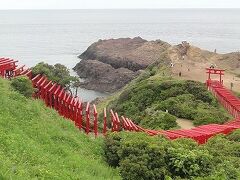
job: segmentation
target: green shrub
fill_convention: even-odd
[[[148,179],[160,179],[158,180],[164,179],[167,174],[168,176],[168,173],[166,163],[164,159],[165,159],[166,153],[163,147],[160,146],[156,144],[153,144],[141,142],[134,141],[136,142],[131,142],[131,144],[125,143],[122,148],[124,152],[124,153],[128,155],[124,157],[123,158],[120,163],[120,173],[123,179],[129,180],[130,179],[134,180],[135,179],[143,180]]]
[[[175,97],[171,97],[166,100],[161,102],[156,108],[164,111],[168,110],[169,113],[180,118],[191,119],[193,119],[196,112],[196,110],[195,109],[197,104],[194,102],[197,102],[192,94],[185,94]]]
[[[190,139],[179,139],[174,141],[170,141],[162,137],[154,136],[153,137],[143,133],[130,133],[122,132],[117,134],[113,133],[108,134],[105,143],[104,154],[108,163],[115,166],[119,166],[120,173],[123,179],[164,179],[168,177],[168,179],[188,178],[209,176],[213,170],[213,165],[212,156],[207,149],[203,149],[198,146],[196,142]]]
[[[237,130],[233,132],[227,136],[228,139],[232,141],[239,142],[240,142],[240,130]]]
[[[34,92],[34,89],[31,81],[28,77],[24,76],[21,76],[17,77],[11,80],[11,85],[13,88],[13,89],[17,91],[26,97],[28,97],[28,98],[32,96]]]
[[[140,125],[146,128],[155,129],[163,129],[165,130],[173,128],[177,126],[176,117],[168,113],[162,111],[158,111],[150,110],[147,109],[147,115],[143,118],[145,119],[141,120]]]
[[[230,116],[222,111],[218,110],[219,109],[209,107],[209,109],[202,109],[198,108],[194,117],[194,125],[196,126],[200,125],[209,124],[213,123],[222,124],[227,121],[230,117]]]
[[[198,148],[198,146],[197,142],[192,139],[186,138],[178,138],[180,139],[176,139],[172,141],[173,143],[172,142],[171,147],[176,148],[183,148],[188,150],[192,150]]]
[[[141,179],[143,180],[148,179],[163,179],[168,173],[166,164],[165,159],[166,153],[164,148],[160,142],[158,137],[152,137],[145,134],[139,133],[129,133],[129,135],[125,135],[121,142],[120,149],[118,152],[120,159],[120,173],[123,179]],[[166,141],[164,138],[160,138],[163,142]]]
[[[184,148],[177,148],[179,149],[173,148],[169,148],[167,151],[167,159],[169,170],[170,172],[176,176],[180,176],[182,178],[189,178],[195,176],[195,177],[209,175],[212,169],[212,165],[211,161],[213,157],[206,151],[198,150],[187,150]]]
[[[222,157],[234,157],[239,158],[240,156],[240,143],[232,141],[229,141],[226,137],[222,135],[218,135],[210,139],[207,143],[205,147],[215,156]]]
[[[239,179],[240,177],[240,172],[239,174],[240,166],[240,146],[239,142],[229,141],[226,136],[222,135],[218,135],[210,139],[203,148],[208,150],[210,154],[215,157],[212,159],[212,163],[216,166],[214,166],[214,171],[212,177],[222,177],[222,179]]]
[[[118,152],[120,148],[120,141],[122,137],[121,138],[121,133],[113,132],[115,133],[108,134],[104,140],[104,144],[103,148],[104,152],[104,156],[106,160],[107,163],[111,166],[115,167],[119,166],[120,156],[119,158]]]
[[[196,99],[197,99],[210,104],[215,106],[216,104],[217,106],[217,102],[216,100],[208,90],[207,92],[207,90],[204,84],[203,84],[199,82],[188,80],[186,82],[185,80],[183,87],[184,85],[184,87],[188,92],[189,93],[194,95]]]

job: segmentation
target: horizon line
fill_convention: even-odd
[[[59,9],[55,8],[25,8],[27,9],[21,8],[5,9],[1,9],[0,7],[0,10],[170,10],[181,9],[185,10],[196,9],[215,9],[219,10],[236,9],[240,9],[240,7],[229,7],[225,8],[215,7],[202,7],[198,8],[194,7],[188,7],[184,8],[180,7],[170,8],[167,7],[163,8],[68,8],[64,9],[60,8]]]

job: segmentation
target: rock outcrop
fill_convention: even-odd
[[[139,71],[144,69],[149,65],[157,61],[163,61],[167,63],[180,64],[183,66],[187,64],[203,64],[204,66],[208,66],[212,63],[216,64],[219,68],[227,69],[235,73],[240,73],[240,53],[217,54],[216,52],[212,52],[200,49],[200,48],[192,46],[184,40],[181,44],[172,46],[169,44],[160,40],[152,41],[148,41],[138,37],[135,38],[124,38],[104,40],[100,40],[94,43],[84,52],[79,57],[81,60],[74,68],[80,77],[87,79],[82,83],[82,87],[103,92],[113,92],[121,88],[139,74]]]
[[[159,40],[153,41],[147,41],[139,37],[131,39],[132,38],[125,38],[105,40],[99,40],[98,42],[94,43],[83,53],[78,57],[82,59],[74,68],[74,69],[78,74],[81,78],[86,78],[86,82],[82,83],[82,87],[95,90],[107,92],[113,92],[121,88],[127,83],[133,79],[139,74],[139,70],[145,69],[148,65],[158,60],[161,54],[167,50],[171,46],[167,43]]]
[[[97,60],[84,60],[80,62],[82,63],[78,63],[74,69],[76,70],[80,77],[85,78],[87,79],[85,81],[81,83],[81,86],[87,89],[96,90],[100,92],[113,92],[121,88],[130,81],[136,77],[139,73],[139,71],[134,72],[126,68],[120,68],[116,69],[111,66],[111,65],[101,62]]]

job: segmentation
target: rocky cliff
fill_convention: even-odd
[[[134,78],[139,74],[139,71],[134,72],[126,68],[122,68],[122,67],[116,69],[114,68],[110,65],[97,60],[84,60],[82,61],[76,65],[75,70],[78,72],[79,76],[86,79],[85,81],[81,83],[82,87],[89,89],[96,90],[102,92],[113,92],[121,88],[122,87]]]
[[[82,60],[73,68],[78,74],[81,78],[86,78],[86,82],[82,83],[82,87],[95,90],[106,92],[113,92],[121,88],[127,83],[133,79],[139,74],[139,70],[145,69],[148,65],[158,60],[161,54],[167,50],[171,46],[167,43],[159,40],[153,41],[147,41],[139,37],[131,39],[132,38],[125,38],[105,40],[99,40],[98,42],[94,43],[84,52],[78,57]]]
[[[200,64],[207,66],[213,63],[217,65],[217,67],[225,69],[235,73],[240,73],[240,53],[217,54],[217,53],[204,50],[190,45],[184,41],[180,44],[173,46],[160,40],[152,41],[148,41],[138,37],[134,38],[124,38],[104,40],[100,40],[94,43],[84,52],[78,57],[82,60],[73,68],[81,78],[86,78],[85,82],[81,84],[84,88],[96,90],[104,92],[113,92],[123,87],[127,83],[136,77],[140,73],[139,71],[144,69],[149,65],[157,61],[170,61],[174,64],[183,64],[180,66],[188,66],[188,64],[193,64],[195,65]]]

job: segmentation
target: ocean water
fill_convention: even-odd
[[[30,67],[41,61],[44,61],[51,64],[60,63],[64,64],[70,69],[74,67],[80,60],[76,56],[80,54],[92,43],[100,39],[104,39],[124,37],[133,37],[140,36],[145,39],[150,40],[160,39],[176,45],[185,39],[196,46],[213,51],[215,48],[219,52],[224,53],[240,50],[240,9],[230,9],[226,10],[222,9],[164,9],[157,10],[12,10],[0,11],[0,57],[8,57],[16,59]],[[96,97],[106,95],[98,92],[81,89],[79,94],[85,101],[94,99]]]

